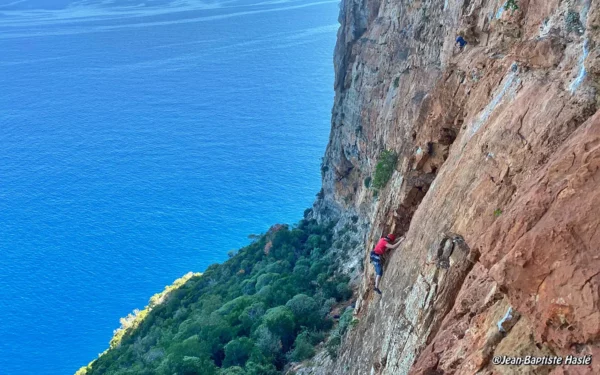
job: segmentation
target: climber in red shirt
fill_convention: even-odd
[[[376,275],[375,282],[375,286],[374,290],[379,294],[381,294],[381,290],[379,288],[379,282],[383,272],[381,262],[381,258],[385,253],[387,249],[393,250],[397,248],[403,241],[404,237],[399,238],[396,243],[392,244],[397,237],[393,234],[389,234],[386,236],[381,238],[376,245],[374,249],[371,253],[370,258],[374,266]]]

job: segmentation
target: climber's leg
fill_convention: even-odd
[[[375,286],[374,290],[378,293],[381,294],[381,292],[379,288],[379,284],[382,274],[382,267],[380,261],[375,261],[374,264],[375,271],[376,275],[375,282]]]

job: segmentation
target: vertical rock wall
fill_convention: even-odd
[[[304,373],[339,374],[513,374],[600,374],[600,114],[596,115],[600,65],[600,9],[598,0],[516,0],[517,10],[505,9],[504,1],[486,0],[407,1],[343,0],[335,58],[336,88],[331,137],[323,163],[323,191],[314,208],[317,215],[358,215],[367,239],[357,256],[366,264],[355,312],[358,323],[344,338],[337,361],[320,356]],[[371,293],[372,268],[367,262],[369,249],[384,231],[407,236],[404,244],[387,258],[381,296]],[[490,359],[497,355],[568,355],[596,354],[592,366],[495,366]],[[400,155],[394,175],[376,197],[363,181],[373,173],[380,153],[388,148]],[[459,33],[469,42],[464,51],[458,51],[453,42]],[[497,325],[511,306],[514,312],[500,331]]]

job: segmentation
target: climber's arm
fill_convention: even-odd
[[[402,237],[398,239],[395,244],[386,244],[386,248],[392,250],[396,249],[404,240],[404,237]]]

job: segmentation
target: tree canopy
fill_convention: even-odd
[[[115,374],[148,374],[167,375],[178,374],[251,375],[278,374],[289,361],[301,361],[314,355],[314,346],[323,341],[333,324],[328,314],[333,303],[350,298],[349,278],[339,272],[337,262],[331,251],[333,236],[333,223],[322,225],[313,220],[303,220],[293,227],[281,225],[260,236],[254,236],[251,244],[231,254],[226,262],[209,266],[203,274],[190,274],[160,294],[153,296],[148,307],[122,320],[123,326],[117,331],[108,350],[97,359],[78,371],[78,375]]]

